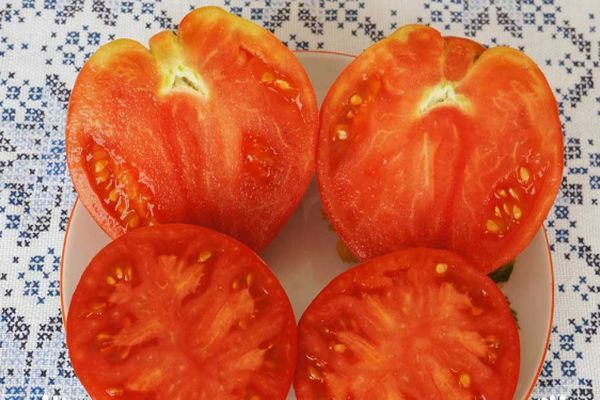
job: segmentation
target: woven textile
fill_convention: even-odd
[[[206,3],[188,0],[0,0],[0,399],[83,399],[88,398],[72,372],[65,347],[59,300],[59,271],[62,241],[75,195],[66,169],[64,130],[67,103],[77,72],[98,46],[118,37],[130,37],[146,43],[153,32],[173,28],[188,11]],[[600,397],[600,151],[600,90],[597,85],[600,74],[600,1],[518,0],[385,0],[310,0],[301,2],[278,0],[248,1],[226,0],[214,3],[270,29],[292,49],[337,51],[355,54],[402,25],[416,22],[432,25],[446,34],[471,37],[487,45],[511,45],[527,52],[544,70],[557,97],[565,136],[565,176],[559,196],[546,222],[555,264],[557,298],[550,348],[533,398],[592,399]]]

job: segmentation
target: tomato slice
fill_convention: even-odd
[[[119,238],[100,251],[85,270],[73,296],[67,319],[67,342],[74,371],[93,399],[240,399],[285,399],[291,383],[296,355],[296,324],[288,298],[276,278],[257,255],[239,242],[213,231],[195,226],[166,224],[135,230]]]
[[[113,238],[137,227],[172,222],[197,224],[221,231],[258,250],[266,246],[298,205],[314,171],[314,157],[318,127],[318,115],[314,91],[306,74],[296,57],[273,35],[261,27],[214,7],[204,7],[191,12],[181,21],[177,34],[167,30],[150,39],[150,50],[133,40],[116,40],[100,48],[85,65],[78,77],[70,100],[66,133],[67,143],[67,160],[73,181],[82,202],[100,226]]]
[[[370,260],[341,274],[325,287],[304,313],[299,324],[299,353],[294,385],[298,400],[334,399],[339,400],[412,400],[461,399],[512,400],[519,374],[519,337],[511,311],[504,296],[495,284],[461,257],[447,251],[422,248],[410,248]]]
[[[363,260],[405,247],[420,246],[450,249],[466,257],[484,272],[489,272],[511,260],[526,247],[540,227],[554,200],[561,181],[563,161],[562,136],[556,101],[540,69],[525,54],[506,47],[487,49],[470,40],[442,36],[435,29],[410,24],[368,49],[351,63],[332,86],[321,109],[321,126],[317,158],[317,173],[325,210],[332,224],[353,254]]]

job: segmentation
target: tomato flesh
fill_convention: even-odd
[[[467,39],[445,38],[433,29],[415,24],[403,28],[365,51],[343,71],[329,91],[321,110],[321,128],[317,160],[317,173],[325,210],[332,224],[354,255],[363,260],[405,247],[420,246],[449,249],[465,256],[484,272],[489,272],[511,260],[526,247],[541,225],[558,191],[562,173],[562,137],[555,99],[541,71],[527,56],[515,50],[501,47],[486,50],[480,45]]]
[[[174,222],[198,224],[224,232],[258,250],[267,245],[299,203],[312,175],[318,124],[316,100],[310,81],[298,60],[280,41],[264,29],[214,7],[204,7],[190,13],[181,21],[177,35],[169,30],[151,37],[149,50],[132,40],[116,40],[100,48],[85,65],[77,79],[69,105],[67,128],[67,160],[73,181],[83,203],[101,227],[113,238],[137,227]]]
[[[353,268],[334,279],[314,300],[303,315],[299,325],[299,353],[294,385],[298,400],[329,399],[351,400],[418,399],[461,399],[512,400],[519,374],[519,337],[513,316],[505,298],[495,284],[461,257],[447,251],[421,248],[410,248],[373,259]]]
[[[86,269],[74,294],[67,319],[67,343],[74,370],[91,396],[96,399],[120,398],[125,399],[285,399],[291,383],[296,353],[296,327],[290,304],[280,284],[262,261],[252,251],[235,241],[215,232],[195,226],[169,224],[135,230],[121,237],[101,250]]]

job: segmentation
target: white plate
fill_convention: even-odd
[[[349,264],[342,262],[336,250],[337,236],[328,227],[322,216],[318,192],[314,180],[300,206],[282,231],[262,255],[278,277],[289,296],[298,320],[310,302],[323,287],[339,273],[349,268]],[[521,353],[521,371],[515,399],[527,399],[532,391],[541,369],[548,343],[552,323],[554,292],[554,282],[551,257],[545,233],[541,230],[526,250],[518,257],[514,271],[508,283],[502,287],[517,314],[520,327]],[[61,304],[65,318],[72,295],[83,271],[93,256],[110,240],[98,226],[78,200],[74,206],[65,237],[61,269]],[[345,66],[352,60],[352,56],[322,52],[299,52],[298,57],[308,72],[320,101],[322,100],[332,82]],[[296,399],[291,392],[287,399]]]

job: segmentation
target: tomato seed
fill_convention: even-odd
[[[252,284],[254,280],[254,278],[252,274],[251,273],[247,274],[247,275],[245,280],[248,287],[250,287]]]
[[[497,206],[495,206],[494,211],[495,216],[498,217],[502,217],[502,214],[500,208]]]
[[[111,276],[107,276],[106,280],[107,284],[111,285],[115,285],[116,284],[116,280]]]
[[[509,188],[509,192],[512,197],[516,200],[519,200],[519,196],[515,189],[513,188]]]
[[[448,269],[448,264],[444,263],[437,263],[435,267],[435,269],[436,273],[440,274],[444,274]]]
[[[281,90],[286,91],[290,90],[291,88],[290,84],[286,81],[281,79],[276,79],[274,82],[277,87]]]
[[[469,388],[471,384],[471,378],[469,374],[464,372],[459,375],[459,384],[464,388]]]
[[[489,352],[488,355],[488,362],[491,364],[495,364],[497,360],[497,354],[494,352]]]
[[[471,310],[472,315],[477,316],[483,314],[483,309],[477,307],[473,307]]]
[[[363,101],[360,95],[356,94],[354,94],[350,99],[350,104],[354,106],[356,106],[360,105]]]
[[[510,215],[511,214],[510,211],[509,205],[506,203],[503,204],[503,209],[506,214],[506,215]]]
[[[121,396],[124,394],[124,390],[120,388],[108,388],[104,391],[111,397],[116,397]]]
[[[344,353],[346,350],[346,346],[344,344],[338,343],[333,346],[333,350],[338,353]]]
[[[97,161],[94,165],[94,171],[95,173],[99,173],[103,171],[108,165],[108,160],[100,160],[102,161]]]
[[[202,263],[203,262],[204,262],[211,258],[212,254],[212,252],[208,250],[205,250],[201,252],[200,253],[198,256],[197,261]]]
[[[271,83],[274,81],[274,77],[273,74],[267,71],[262,76],[261,80],[265,83]]]
[[[346,140],[348,137],[348,126],[344,125],[338,125],[335,130],[337,138],[340,140]]]
[[[111,190],[108,196],[108,200],[111,202],[116,202],[118,198],[118,193],[116,189],[112,189],[114,190]]]
[[[500,227],[496,221],[492,220],[488,220],[486,223],[486,228],[489,232],[493,233],[497,233],[500,231]]]
[[[126,268],[125,266],[125,271],[124,278],[125,282],[128,282],[132,280],[133,274],[132,268],[131,266],[127,266]]]
[[[120,267],[116,267],[115,271],[115,275],[119,280],[123,279],[124,273],[123,275],[123,271]]]
[[[519,220],[522,216],[522,210],[516,205],[514,205],[513,208],[513,217],[516,219],[514,220]]]
[[[127,223],[127,227],[132,229],[138,227],[139,225],[140,220],[138,215],[136,214],[138,213],[132,213],[128,218]]]
[[[520,167],[519,170],[519,182],[524,185],[528,184],[530,179],[530,172],[527,168],[523,167]]]
[[[308,377],[310,380],[317,381],[322,383],[323,381],[323,376],[319,370],[314,366],[310,365],[309,367],[308,365]]]

